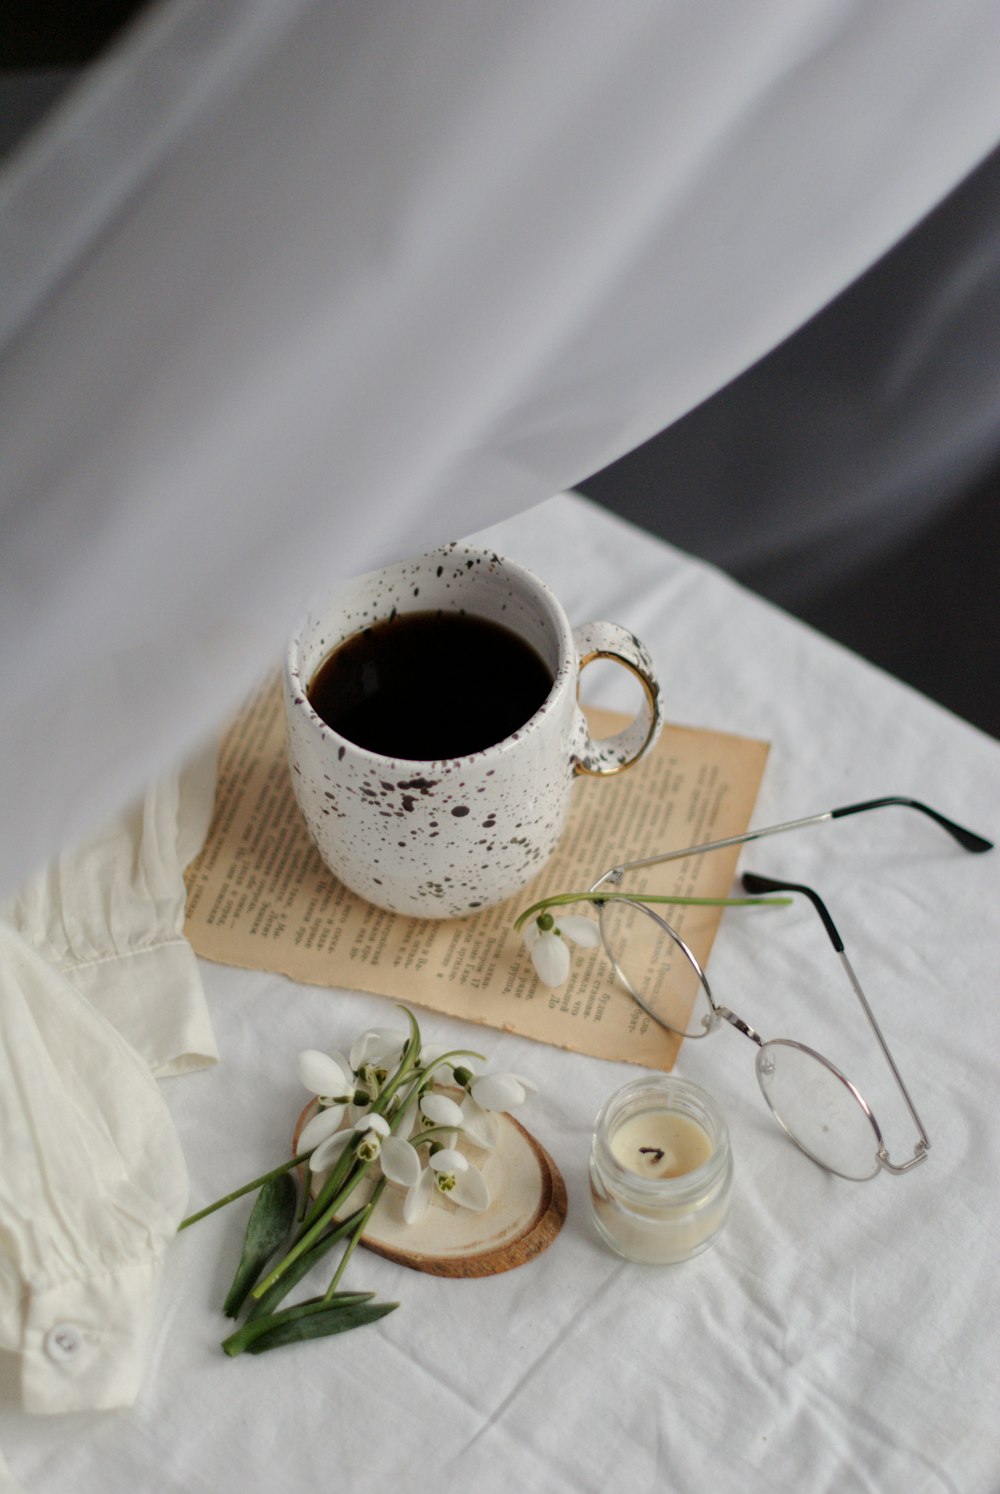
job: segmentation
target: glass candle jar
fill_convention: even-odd
[[[724,1226],[729,1209],[733,1169],[726,1120],[716,1101],[696,1084],[672,1076],[642,1077],[624,1086],[607,1101],[596,1121],[590,1167],[592,1211],[598,1231],[612,1250],[633,1261],[661,1264],[688,1260],[713,1244]]]

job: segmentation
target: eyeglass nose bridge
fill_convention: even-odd
[[[728,1022],[740,1032],[760,1047],[764,1047],[764,1041],[757,1031],[753,1028],[740,1017],[724,1006],[714,1006],[714,1012],[715,1016]]]

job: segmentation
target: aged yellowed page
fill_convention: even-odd
[[[740,833],[748,826],[769,748],[761,741],[667,725],[654,751],[633,769],[610,779],[581,777],[575,785],[568,826],[553,858],[520,897],[462,920],[416,920],[385,912],[361,900],[336,881],[316,852],[295,802],[287,767],[281,691],[272,680],[252,697],[222,742],[214,819],[204,850],[188,871],[187,935],[200,956],[231,965],[271,970],[310,984],[374,992],[584,1053],[666,1069],[672,1066],[680,1042],[651,1021],[617,982],[603,950],[574,950],[570,981],[556,991],[540,984],[513,923],[518,912],[546,894],[589,888],[603,871],[625,860]],[[729,895],[738,847],[697,859],[676,861],[643,875],[646,890],[712,897]],[[704,964],[723,909],[660,908]],[[624,721],[609,713],[589,712],[597,735],[617,731]],[[748,909],[728,912],[729,917],[767,916]]]

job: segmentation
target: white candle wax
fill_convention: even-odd
[[[627,1170],[642,1178],[673,1178],[692,1172],[709,1160],[713,1150],[712,1142],[708,1134],[693,1118],[676,1110],[650,1109],[631,1116],[616,1128],[610,1138],[610,1150],[615,1159]]]

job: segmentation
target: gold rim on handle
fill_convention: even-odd
[[[649,713],[649,726],[645,738],[637,751],[628,759],[622,763],[600,767],[591,767],[579,761],[574,766],[575,773],[590,776],[615,776],[634,766],[644,756],[656,733],[658,717],[657,708],[658,688],[640,668],[622,654],[613,651],[593,650],[580,657],[577,685],[577,700],[579,705],[580,678],[585,667],[596,660],[605,660],[622,665],[638,680],[642,688]],[[615,737],[596,740],[594,746],[600,748],[603,742],[613,742]]]

